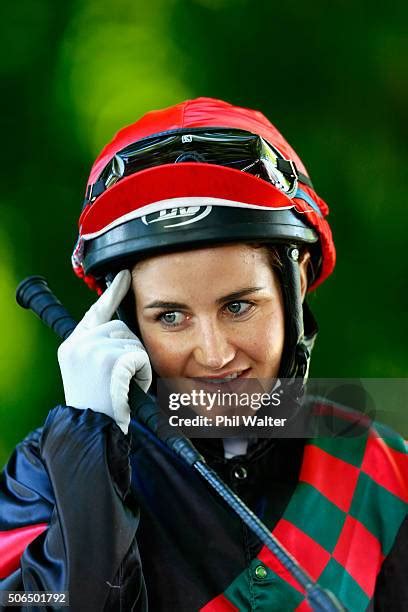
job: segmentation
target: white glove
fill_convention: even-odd
[[[137,336],[120,320],[110,320],[130,288],[131,276],[129,270],[122,270],[115,278],[109,287],[88,311],[70,336],[58,348],[58,359],[63,381],[66,404],[77,409],[89,409],[106,414],[114,419],[123,432],[127,435],[130,419],[130,410],[128,402],[128,395],[130,380],[134,376],[139,386],[146,392],[152,382],[152,371],[147,353]]]

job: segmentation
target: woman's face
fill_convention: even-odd
[[[280,284],[275,273],[271,268],[266,249],[253,247],[243,244],[235,244],[156,256],[139,263],[132,269],[132,283],[136,298],[137,317],[143,342],[158,376],[164,378],[182,378],[218,379],[235,375],[246,378],[269,379],[277,376],[284,344],[284,312]],[[304,269],[302,276],[305,290],[306,273]]]

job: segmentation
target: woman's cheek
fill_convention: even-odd
[[[283,318],[278,325],[276,319],[273,324],[265,325],[263,329],[263,333],[258,335],[257,352],[257,360],[269,365],[273,370],[279,366],[284,346],[284,331]]]
[[[252,356],[257,362],[267,362],[272,358],[280,357],[283,350],[284,338],[284,321],[279,312],[275,312],[267,316],[260,317],[257,321],[251,321],[243,330],[241,346],[246,347],[246,352]]]
[[[158,375],[162,377],[167,377],[182,376],[183,348],[180,342],[175,338],[176,334],[153,334],[145,333],[143,337],[145,347],[147,351],[153,368]]]

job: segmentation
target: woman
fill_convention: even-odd
[[[154,393],[158,378],[190,380],[215,390],[238,379],[287,380],[293,398],[302,396],[317,328],[304,299],[307,290],[313,289],[333,271],[335,257],[325,203],[318,197],[299,157],[262,114],[215,100],[202,98],[148,114],[122,131],[105,147],[92,168],[81,218],[79,239],[73,255],[74,271],[102,295],[58,352],[67,405],[52,409],[43,428],[29,435],[13,455],[3,474],[0,511],[2,559],[0,587],[4,590],[68,591],[72,610],[206,610],[308,610],[301,587],[237,517],[167,447],[129,414],[128,391],[132,376],[143,390]],[[275,439],[242,435],[231,439],[198,439],[194,441],[209,463],[267,525],[309,573],[351,610],[406,608],[407,467],[404,442],[396,436],[391,446],[368,430],[356,439]],[[121,320],[111,320],[117,310]]]

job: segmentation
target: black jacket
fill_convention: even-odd
[[[145,428],[132,421],[129,435],[125,436],[109,417],[98,413],[59,406],[51,411],[43,428],[32,432],[16,449],[2,474],[0,485],[0,590],[69,591],[70,609],[76,612],[111,610],[115,611],[197,611],[225,590],[239,573],[248,571],[248,598],[241,610],[262,610],[262,594],[273,587],[273,578],[258,579],[254,560],[262,546],[257,539],[199,477]],[[303,440],[261,440],[244,456],[224,460],[221,440],[197,440],[196,444],[208,461],[271,530],[281,516],[297,483],[303,450]],[[408,609],[408,523],[406,519],[391,552],[385,561],[378,579],[372,609],[394,611]],[[275,610],[292,610],[296,606],[289,600],[279,602]]]

